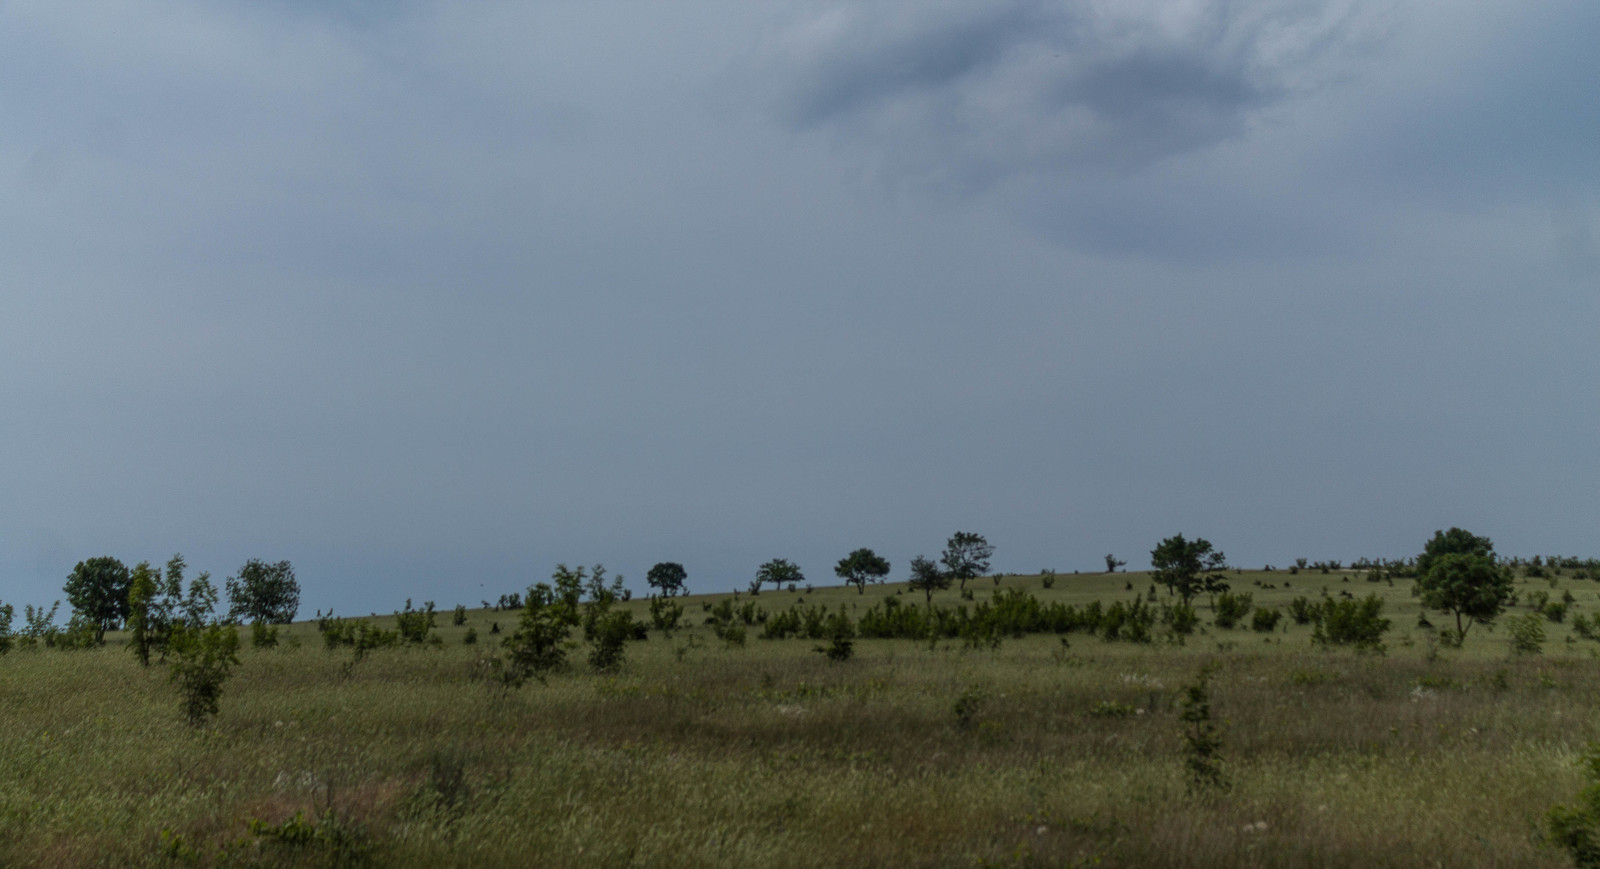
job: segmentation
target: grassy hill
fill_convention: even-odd
[[[1379,595],[1392,622],[1381,656],[1313,644],[1312,628],[1283,617],[1272,632],[1216,628],[1202,595],[1196,633],[1138,644],[1083,631],[999,637],[1000,643],[856,638],[849,660],[829,660],[817,638],[762,639],[763,620],[795,605],[847,612],[853,621],[888,598],[921,608],[923,596],[893,585],[740,594],[735,613],[753,603],[743,645],[722,641],[705,622],[727,595],[684,597],[686,628],[628,644],[618,672],[594,673],[577,630],[566,668],[512,690],[488,676],[501,639],[518,625],[517,611],[469,610],[463,625],[440,613],[436,643],[376,649],[357,660],[350,648],[326,650],[314,623],[286,627],[275,649],[248,648],[223,694],[220,715],[200,731],[185,726],[165,667],[141,668],[119,636],[97,651],[16,650],[0,659],[7,727],[0,731],[0,865],[174,865],[841,866],[1566,866],[1566,854],[1543,841],[1543,813],[1584,786],[1577,755],[1597,735],[1600,645],[1573,634],[1570,617],[1600,611],[1600,583],[1570,577],[1518,579],[1523,602],[1536,592],[1576,599],[1562,623],[1539,619],[1547,635],[1540,653],[1511,655],[1507,617],[1494,632],[1477,626],[1459,650],[1438,643],[1436,629],[1421,628],[1409,581],[1367,582],[1363,573],[1232,572],[1228,579],[1258,607],[1287,608],[1293,599]],[[934,595],[935,606],[975,608],[1013,590],[1076,607],[1149,597],[1148,575],[1114,574],[989,578]],[[1196,788],[1190,779],[1183,698],[1209,665],[1209,712],[1227,788]],[[647,601],[620,604],[648,622]]]

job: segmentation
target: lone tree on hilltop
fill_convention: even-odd
[[[1120,566],[1125,566],[1127,562],[1118,558],[1113,554],[1108,553],[1105,557],[1106,569],[1106,573],[1115,573]]]
[[[1457,527],[1447,532],[1436,532],[1418,559],[1419,576],[1415,584],[1424,606],[1455,615],[1455,642],[1459,645],[1475,622],[1490,623],[1509,605],[1513,592],[1513,580],[1510,571],[1497,562],[1492,544],[1487,537],[1478,537]]]
[[[834,569],[835,573],[848,584],[857,586],[859,594],[864,594],[864,587],[867,582],[881,582],[888,574],[891,568],[890,563],[869,548],[859,548],[838,562]]]
[[[981,534],[967,532],[958,532],[950,537],[941,559],[945,569],[951,577],[959,582],[959,587],[964,590],[965,582],[987,572],[994,549]]]
[[[1170,594],[1177,594],[1187,606],[1201,591],[1211,594],[1227,590],[1228,586],[1223,577],[1226,561],[1224,553],[1215,550],[1210,542],[1201,537],[1191,541],[1179,534],[1161,541],[1151,552],[1152,580],[1166,586]]]
[[[757,578],[757,585],[770,583],[779,588],[786,584],[803,582],[805,578],[799,567],[785,559],[774,559],[758,567]]]
[[[913,591],[920,590],[924,591],[928,605],[931,607],[931,596],[934,591],[947,589],[951,583],[951,576],[940,568],[938,563],[919,555],[910,561],[911,576],[907,586]]]
[[[298,609],[300,589],[290,562],[286,560],[270,564],[258,559],[251,559],[240,569],[237,577],[229,577],[225,584],[230,603],[230,617],[246,619],[254,623],[269,624],[287,624],[292,622]]]
[[[64,585],[64,591],[73,610],[94,626],[96,643],[102,643],[105,631],[119,627],[129,616],[130,570],[119,560],[108,555],[79,561]]]
[[[686,571],[680,563],[663,562],[655,564],[647,573],[647,585],[658,589],[663,596],[669,597],[687,593],[686,582]]]

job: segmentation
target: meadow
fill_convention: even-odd
[[[1573,633],[1570,616],[1600,611],[1600,582],[1568,576],[1517,579],[1521,616],[1532,593],[1573,596],[1568,618],[1546,622],[1542,649],[1513,653],[1506,615],[1496,630],[1476,626],[1459,649],[1437,642],[1437,629],[1420,627],[1409,579],[1369,583],[1361,572],[1229,572],[1234,590],[1251,592],[1255,607],[1286,608],[1295,596],[1380,595],[1391,623],[1381,655],[1312,643],[1312,628],[1285,617],[1269,632],[1217,628],[1201,595],[1201,625],[1181,643],[1108,641],[1092,633],[1034,634],[976,646],[956,640],[855,639],[848,660],[830,660],[817,639],[762,639],[756,620],[742,646],[720,639],[704,619],[726,595],[684,597],[686,628],[628,644],[619,671],[595,673],[579,644],[566,667],[515,689],[485,675],[519,612],[475,608],[456,626],[447,607],[438,620],[439,643],[372,650],[327,649],[312,622],[285,627],[277,648],[246,648],[206,727],[187,727],[164,666],[141,667],[119,634],[93,651],[15,650],[1,658],[0,866],[363,865],[406,866],[1407,866],[1571,866],[1568,854],[1545,840],[1544,813],[1585,786],[1578,757],[1600,733],[1600,644]],[[933,597],[938,606],[974,605],[1019,588],[1043,601],[1114,603],[1151,593],[1146,574],[1116,574],[985,577]],[[889,584],[739,595],[770,614],[801,603],[859,615],[890,596],[921,607],[924,595]],[[1187,768],[1183,695],[1204,672],[1224,787],[1196,787]],[[621,603],[648,622],[646,601]]]

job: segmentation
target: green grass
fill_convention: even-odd
[[[327,865],[341,852],[328,840],[291,848],[249,835],[247,822],[331,815],[375,865],[708,866],[1565,866],[1566,856],[1541,841],[1542,813],[1582,787],[1576,756],[1598,732],[1599,644],[1572,639],[1567,624],[1549,624],[1544,655],[1511,658],[1505,632],[1475,627],[1460,651],[1430,643],[1406,580],[1368,584],[1361,575],[1275,572],[1229,576],[1259,606],[1284,606],[1295,596],[1380,593],[1393,624],[1384,657],[1321,649],[1285,617],[1275,633],[1214,629],[1202,601],[1203,629],[1183,645],[1108,643],[1084,634],[1006,639],[997,651],[962,650],[960,643],[857,639],[853,660],[829,662],[810,640],[761,641],[754,626],[745,648],[725,647],[703,625],[702,596],[685,599],[692,629],[630,645],[620,674],[594,675],[575,649],[571,669],[509,693],[473,677],[475,662],[498,649],[491,622],[513,630],[517,613],[471,610],[467,626],[451,626],[448,601],[439,617],[443,647],[381,650],[354,664],[349,649],[328,653],[310,623],[289,627],[283,648],[242,651],[244,662],[223,692],[221,715],[203,732],[186,727],[163,667],[141,668],[116,636],[105,649],[83,652],[19,650],[1,658],[0,865]],[[1210,690],[1230,791],[1190,794],[1185,777],[1176,699],[1205,663],[1217,662]],[[1143,574],[1061,576],[1047,592],[1036,577],[1003,578],[1046,599],[1122,601],[1150,587]],[[752,600],[770,611],[802,600],[860,612],[900,586],[764,592]],[[1600,608],[1600,583],[1561,578],[1553,597],[1570,588],[1583,614]],[[968,584],[979,601],[996,589],[987,577]],[[1519,581],[1518,591],[1551,590],[1544,580]],[[481,642],[460,644],[470,626]],[[954,588],[935,600],[958,604]]]

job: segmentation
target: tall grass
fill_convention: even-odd
[[[332,861],[324,843],[289,846],[251,833],[247,822],[334,818],[378,865],[707,866],[1564,866],[1566,858],[1540,837],[1542,813],[1583,785],[1574,758],[1600,728],[1594,709],[1600,683],[1589,642],[1566,643],[1565,626],[1551,623],[1546,655],[1511,657],[1504,635],[1474,633],[1461,651],[1429,647],[1406,589],[1318,575],[1291,590],[1253,588],[1282,574],[1234,577],[1263,606],[1285,605],[1291,595],[1380,591],[1395,623],[1385,657],[1312,647],[1309,625],[1264,634],[1206,626],[1182,645],[1108,642],[1084,634],[1007,639],[994,651],[899,640],[857,640],[850,661],[828,661],[809,639],[755,640],[733,648],[712,637],[697,599],[688,600],[689,629],[628,645],[620,672],[599,675],[581,663],[514,692],[474,677],[476,660],[495,651],[490,622],[512,629],[516,613],[471,611],[463,624],[439,627],[444,646],[379,649],[357,662],[349,650],[326,651],[309,624],[290,627],[278,649],[249,649],[221,697],[221,715],[199,732],[184,725],[176,693],[157,666],[146,671],[122,645],[84,652],[17,651],[0,659],[0,691],[8,725],[0,735],[0,865],[298,865]],[[1189,792],[1177,698],[1206,663],[1216,664],[1208,688],[1231,789],[1224,793]],[[1048,592],[1026,577],[1001,582],[1071,602],[1126,600],[1148,583],[1136,573],[1111,578],[1060,576]],[[896,586],[760,595],[768,610],[799,600],[866,609]],[[1595,608],[1595,585],[1573,583],[1580,607]],[[460,644],[469,628],[486,642]]]

